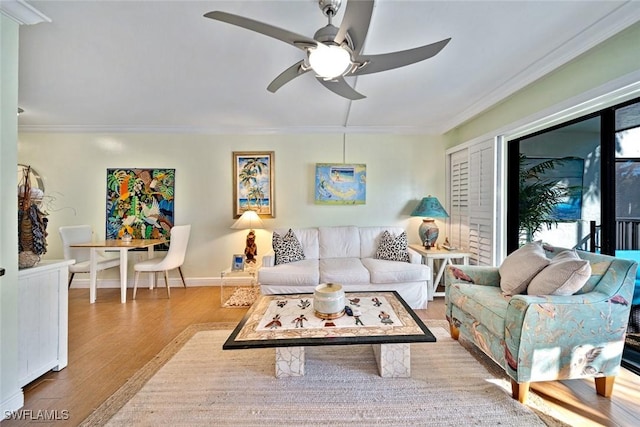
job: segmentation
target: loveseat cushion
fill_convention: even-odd
[[[272,246],[275,253],[275,265],[284,264],[305,259],[305,256],[301,245],[294,232],[290,228],[287,233],[281,236],[280,234],[274,231],[272,238]]]
[[[392,261],[370,258],[363,258],[361,261],[365,268],[369,271],[371,283],[376,284],[399,283],[421,281],[426,281],[430,279],[429,269],[426,265],[420,264],[410,264],[403,262]]]
[[[335,227],[319,227],[318,231],[319,245],[319,255],[320,259],[338,258],[360,258],[360,236],[358,228],[354,226],[337,226]]]
[[[287,285],[306,286],[304,285],[314,286],[319,283],[319,261],[316,259],[307,259],[286,264],[282,264],[272,267],[263,267],[258,270],[258,282],[273,285]]]
[[[405,230],[401,227],[390,226],[386,227],[380,226],[370,226],[366,227],[359,227],[360,239],[360,258],[374,258],[377,250],[378,249],[383,232],[387,231],[393,235],[399,235]]]
[[[572,295],[583,287],[591,275],[591,268],[589,262],[580,258],[577,254],[575,250],[566,250],[559,253],[551,260],[550,264],[537,274],[531,281],[527,289],[528,295]]]
[[[500,287],[505,295],[515,295],[524,292],[531,281],[542,269],[548,265],[550,261],[546,256],[541,242],[531,242],[521,247],[507,256],[499,268],[500,278]]]
[[[369,272],[364,266],[359,258],[330,258],[319,260],[320,276],[320,283],[358,284],[366,284],[370,283],[370,277]]]
[[[450,287],[448,295],[451,303],[462,311],[468,314],[480,324],[481,324],[496,336],[504,339],[505,329],[505,317],[510,297],[502,294],[500,287],[490,286],[480,286],[472,284],[462,283],[452,283]],[[474,325],[468,325],[470,330],[474,330]]]
[[[318,228],[291,228],[301,245],[303,252],[305,255],[305,259],[318,259],[319,255]],[[289,228],[278,228],[273,231],[279,233],[277,234],[283,235],[288,232]]]

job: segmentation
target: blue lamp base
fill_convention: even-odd
[[[434,219],[423,219],[423,221],[420,225],[418,230],[421,242],[426,249],[429,249],[434,246],[438,238],[439,233],[439,229],[436,225]]]

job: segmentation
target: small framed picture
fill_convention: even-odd
[[[245,255],[243,254],[234,254],[232,260],[232,268],[231,266],[232,271],[242,271],[244,270],[245,262]]]

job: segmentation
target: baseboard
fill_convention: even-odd
[[[6,399],[4,399],[0,402],[2,418],[0,420],[10,419],[12,414],[17,411],[24,406],[24,395],[22,389],[20,389],[15,393]]]
[[[221,286],[221,281],[220,277],[209,277],[187,278],[185,276],[185,280],[187,287],[194,286]],[[120,288],[120,283],[118,279],[98,279],[98,289],[107,288]],[[90,280],[87,278],[82,278],[74,277],[71,287],[73,289],[89,289]],[[225,284],[240,283],[246,283],[248,279],[240,277],[237,278],[229,277],[225,279]],[[169,278],[169,287],[182,287],[183,285],[180,278]],[[138,287],[141,288],[148,287],[148,279],[142,276]],[[164,280],[159,274],[156,282],[159,287],[164,287]],[[133,288],[133,280],[129,280],[127,284],[127,288]]]

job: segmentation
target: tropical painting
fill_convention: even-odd
[[[315,189],[315,200],[316,204],[336,205],[356,205],[365,204],[366,200],[366,164],[336,164],[318,163],[316,166]]]
[[[127,233],[135,239],[146,239],[165,238],[169,240],[170,230],[174,224],[174,205],[175,169],[131,169],[120,168],[116,169],[107,169],[106,228],[106,239],[118,239]],[[166,250],[168,245],[155,246],[161,250]]]
[[[247,210],[254,210],[262,217],[275,217],[274,202],[274,151],[268,152],[233,152],[233,174],[234,179],[233,196],[234,200],[233,209],[233,217],[238,218]]]

